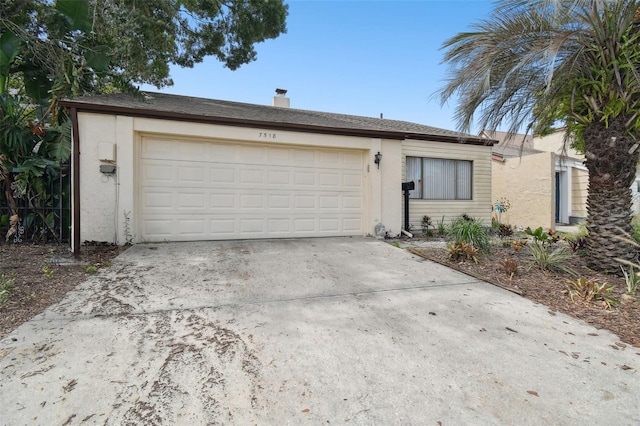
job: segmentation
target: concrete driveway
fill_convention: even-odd
[[[550,424],[640,424],[640,349],[622,344],[615,336],[508,292],[376,240],[355,238],[185,243],[136,245],[117,258],[110,269],[99,272],[59,303],[0,341],[0,424],[9,425],[147,424],[152,425],[248,424],[365,424],[369,425]]]

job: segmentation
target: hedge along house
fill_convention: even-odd
[[[410,207],[412,223],[417,225],[424,214],[452,216],[468,213],[483,219],[490,219],[491,144],[486,140],[410,122],[292,109],[281,90],[270,106],[152,93],[138,99],[127,94],[89,96],[62,103],[70,110],[73,124],[72,249],[77,253],[83,241],[111,241],[117,244],[148,242],[373,235],[380,223],[393,235],[401,232],[403,213],[402,184],[407,163],[412,178],[420,176]],[[452,179],[457,190],[433,192],[440,184],[450,188]]]

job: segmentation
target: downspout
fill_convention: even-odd
[[[71,107],[70,111],[72,123],[72,197],[73,201],[72,218],[72,232],[73,236],[72,243],[72,252],[76,255],[80,255],[80,169],[80,144],[77,107]]]

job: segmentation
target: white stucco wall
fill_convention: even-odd
[[[564,129],[560,129],[552,133],[543,137],[534,135],[532,143],[534,149],[542,151],[551,152],[560,155],[565,155],[573,158],[584,159],[583,154],[570,147],[570,141],[566,148],[566,152],[563,152],[565,143],[564,139],[565,135]]]
[[[78,127],[80,138],[80,168],[79,172],[81,201],[80,206],[81,228],[86,225],[92,231],[88,233],[80,232],[81,241],[90,240],[113,242],[117,240],[115,225],[116,203],[116,175],[111,176],[100,173],[99,168],[100,164],[98,150],[100,144],[116,144],[116,116],[99,116],[87,114],[79,114]],[[117,145],[115,150],[117,159]]]
[[[492,198],[494,202],[502,198],[508,199],[511,206],[509,210],[501,215],[501,221],[515,226],[553,228],[555,223],[555,154],[551,152],[542,153],[507,159],[503,162],[493,160],[492,165]]]
[[[255,143],[357,149],[362,151],[365,159],[365,200],[364,217],[366,234],[374,234],[375,225],[382,222],[388,231],[399,232],[401,228],[401,218],[402,146],[400,141],[370,138],[327,135],[255,128],[247,128],[144,118],[137,118],[105,114],[79,113],[80,163],[80,188],[81,242],[88,240],[105,241],[123,244],[129,241],[139,242],[137,210],[138,183],[137,166],[142,135],[166,135],[177,138],[200,138],[204,140],[223,140]],[[100,144],[114,144],[117,154],[116,160],[117,172],[113,175],[104,175],[99,169],[101,163],[98,153]],[[374,155],[379,151],[383,155],[379,170],[374,163]],[[265,139],[260,136],[265,133],[276,134],[274,138]]]
[[[387,231],[392,235],[398,235],[402,228],[402,192],[401,188],[402,184],[402,158],[401,144],[396,141],[383,140],[381,153],[383,154],[382,160],[380,166],[380,176],[381,212],[382,222],[385,226]],[[374,163],[371,167],[375,167]]]

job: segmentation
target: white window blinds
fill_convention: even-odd
[[[472,162],[463,160],[440,159],[413,157],[406,157],[406,181],[414,181],[416,190],[410,192],[410,198],[437,200],[459,200],[472,198]]]

